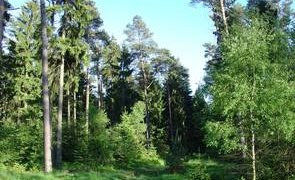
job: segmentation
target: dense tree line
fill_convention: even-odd
[[[122,46],[117,43],[115,38],[108,35],[101,27],[103,23],[93,1],[87,0],[77,1],[52,1],[48,4],[43,2],[33,1],[27,2],[21,9],[17,18],[12,18],[6,26],[4,46],[1,61],[1,78],[6,80],[1,82],[1,137],[1,162],[8,165],[16,163],[23,164],[27,169],[39,167],[45,162],[45,172],[52,171],[51,163],[57,168],[62,168],[62,162],[106,163],[119,162],[124,164],[141,159],[157,159],[159,155],[163,157],[174,156],[179,160],[188,152],[196,152],[198,144],[191,145],[190,141],[201,141],[196,137],[192,135],[201,129],[193,126],[193,100],[190,88],[188,72],[168,50],[159,48],[152,38],[153,34],[140,16],[135,16],[130,24],[125,28],[126,40]],[[21,143],[18,146],[10,142]],[[9,13],[8,9],[4,9],[5,13]],[[44,152],[44,160],[41,159]],[[44,123],[42,127],[42,116]],[[18,149],[22,150],[19,154]]]
[[[234,154],[240,151],[242,155],[238,158],[241,164],[250,164],[249,168],[244,168],[251,176],[245,173],[244,177],[253,179],[288,179],[294,175],[294,117],[293,100],[294,94],[292,61],[294,61],[294,17],[291,7],[292,1],[276,1],[259,0],[255,1],[248,1],[246,8],[232,1],[201,1],[213,11],[212,19],[216,27],[217,45],[205,44],[206,50],[205,55],[208,59],[206,70],[207,74],[205,78],[204,93],[208,98],[210,113],[204,127],[205,133],[205,139],[207,146],[215,149],[223,154]],[[225,4],[223,8],[218,3]],[[192,1],[193,4],[200,1]]]
[[[51,172],[53,167],[60,170],[64,162],[71,163],[78,162],[82,164],[119,164],[124,166],[139,161],[156,161],[164,158],[170,172],[180,171],[186,158],[196,153],[205,153],[211,156],[229,154],[242,168],[245,172],[243,176],[248,179],[288,179],[295,175],[294,142],[295,123],[294,118],[294,52],[295,33],[293,12],[291,8],[292,0],[271,1],[265,0],[249,1],[245,7],[232,0],[191,0],[192,5],[201,2],[212,11],[212,20],[215,26],[216,44],[205,44],[207,62],[204,84],[197,89],[194,94],[190,88],[188,71],[169,50],[159,47],[153,39],[153,34],[141,17],[136,15],[123,31],[126,36],[125,42],[121,45],[102,28],[103,22],[92,0],[52,0],[47,2],[32,0],[21,7],[20,12],[16,18],[10,18],[11,6],[8,1],[0,0],[0,155],[0,163],[9,166],[21,165],[28,169],[44,168],[45,172]]]

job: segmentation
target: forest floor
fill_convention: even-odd
[[[62,171],[55,171],[50,174],[45,174],[40,172],[24,171],[20,171],[13,169],[8,168],[4,168],[0,169],[0,179],[3,180],[56,180],[60,179],[65,180],[71,180],[75,179],[80,180],[186,180],[190,180],[190,171],[197,171],[197,166],[201,163],[206,166],[207,172],[210,176],[212,180],[235,180],[240,178],[240,169],[238,165],[233,163],[219,161],[208,158],[203,157],[201,158],[192,158],[188,160],[184,163],[183,171],[176,173],[169,173],[164,165],[154,164],[142,164],[130,165],[129,167],[125,167],[118,168],[106,166],[99,166],[94,169],[96,170],[88,170],[80,167],[82,166],[78,164],[65,164]]]

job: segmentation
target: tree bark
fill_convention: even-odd
[[[241,117],[241,112],[238,112],[237,117],[238,117],[238,121],[240,134],[240,141],[242,149],[242,159],[246,159],[247,155],[246,153],[247,149],[247,146],[245,137],[243,125],[243,121]]]
[[[85,105],[86,103],[85,111],[86,124],[85,122],[86,129],[86,133],[88,134],[89,124],[89,102],[90,86],[89,74],[89,70],[87,67],[86,74],[87,74],[86,77],[87,75],[86,79],[87,77],[86,82],[86,100]]]
[[[74,90],[73,99],[74,103],[73,108],[73,117],[74,127],[76,127],[77,116],[76,111],[76,102],[77,104],[76,99],[76,93]]]
[[[251,143],[252,149],[251,147],[252,151],[252,175],[253,175],[252,179],[255,180],[256,180],[256,158],[255,141],[255,120],[253,116],[253,109],[251,105],[250,109],[250,113],[251,127]],[[254,96],[256,84],[255,73],[255,67],[253,70],[253,81],[252,85],[251,100],[252,101],[254,100]]]
[[[224,25],[225,31],[228,35],[229,32],[228,31],[228,26],[226,16],[224,4],[224,0],[220,0],[220,5],[222,17]]]
[[[98,97],[98,108],[99,110],[103,108],[103,100],[102,85],[102,81],[101,77],[99,73],[99,69],[100,70],[98,66],[97,69],[97,84],[98,82],[97,86],[98,90],[98,95],[97,93]]]
[[[45,4],[44,0],[40,0],[41,24],[41,28],[42,48],[42,80],[43,104],[44,132],[44,170],[47,174],[48,173],[52,171],[52,167],[51,148],[51,129],[50,110],[49,92],[48,77],[48,54],[47,50],[48,46],[47,29],[47,20],[46,13]]]
[[[60,71],[59,88],[58,106],[58,110],[57,127],[57,135],[56,158],[56,162],[57,168],[59,168],[60,169],[62,165],[62,121],[63,103],[63,95],[64,77],[64,57],[61,58]]]
[[[67,124],[69,128],[71,124],[71,108],[70,95],[70,91],[68,86],[67,93]]]
[[[167,85],[168,95],[168,104],[169,116],[169,120],[168,118],[169,122],[170,137],[171,143],[172,143],[174,139],[173,129],[172,116],[171,101],[170,87],[168,83]]]
[[[3,53],[2,45],[4,30],[4,15],[5,9],[4,0],[0,0],[0,58],[2,58],[2,51]]]
[[[101,108],[104,108],[104,103],[103,90],[103,84],[102,77],[100,77],[100,102]]]
[[[97,92],[98,102],[97,101],[98,105],[97,103],[98,107],[98,110],[102,109],[101,108],[101,99],[100,95],[101,97],[100,86],[101,86],[100,81],[100,76],[98,72],[97,74],[97,90],[98,94]],[[97,68],[97,72],[99,69],[100,68]]]
[[[255,135],[254,130],[251,131],[252,137],[252,164],[253,178],[251,179],[256,180],[256,159],[255,144]]]

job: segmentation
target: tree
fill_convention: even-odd
[[[29,2],[21,8],[21,12],[17,20],[12,21],[11,32],[14,38],[10,38],[9,45],[9,53],[8,55],[11,62],[9,69],[12,72],[10,76],[13,83],[13,96],[10,105],[16,109],[16,110],[8,114],[11,118],[16,120],[18,123],[22,122],[26,122],[29,120],[33,120],[38,118],[41,111],[39,104],[39,102],[41,99],[40,93],[41,89],[40,83],[41,67],[41,62],[36,60],[40,59],[40,55],[39,53],[41,49],[40,33],[36,27],[40,27],[40,12],[39,5],[35,2]]]
[[[142,88],[143,93],[143,97],[145,104],[146,118],[145,118],[147,126],[146,138],[148,147],[150,144],[150,134],[151,130],[150,119],[150,115],[148,103],[148,88],[149,84],[148,79],[147,64],[148,66],[150,56],[153,50],[156,46],[155,42],[152,39],[152,34],[140,16],[134,16],[132,24],[128,24],[125,31],[124,32],[127,36],[126,42],[131,51],[132,54],[137,63],[139,69],[139,73],[142,79],[142,81],[140,84]]]
[[[46,13],[45,4],[44,0],[40,0],[41,25],[41,29],[42,49],[42,82],[43,102],[43,108],[44,128],[44,154],[45,172],[48,173],[52,171],[51,146],[51,131],[50,110],[49,97],[48,76],[48,53],[47,48],[48,48],[47,27],[47,20]]]
[[[192,104],[191,91],[189,86],[189,82],[187,70],[176,61],[175,64],[172,64],[168,71],[168,77],[164,85],[166,99],[165,108],[165,117],[171,121],[169,126],[170,132],[170,140],[169,138],[170,145],[173,149],[173,146],[181,146],[180,149],[185,147],[188,133],[188,129],[191,125],[192,113]]]
[[[115,103],[116,105],[118,98],[115,96],[119,96],[118,95],[116,91],[122,87],[118,87],[118,83],[120,79],[120,67],[119,60],[121,57],[121,51],[120,46],[114,41],[116,40],[111,40],[109,44],[103,49],[102,54],[103,65],[102,72],[104,83],[106,90],[106,108],[110,119],[113,124],[119,121],[120,113],[120,107],[119,109],[115,108]]]
[[[9,16],[7,9],[11,7],[11,6],[8,1],[4,0],[0,0],[0,54],[2,57],[3,48],[3,44],[2,44],[4,36],[5,27],[6,25],[6,20],[7,22],[10,18],[10,14]]]
[[[269,32],[268,26],[263,20],[255,19],[251,19],[251,24],[241,25],[234,26],[232,30],[233,33],[225,38],[222,48],[224,55],[224,61],[222,64],[223,68],[215,72],[213,77],[215,82],[211,90],[213,96],[215,108],[220,108],[223,114],[226,118],[226,121],[222,123],[227,131],[219,131],[222,132],[229,132],[229,136],[225,138],[233,137],[233,132],[237,132],[241,124],[245,131],[247,139],[250,140],[248,148],[250,158],[252,162],[252,180],[257,179],[257,174],[256,161],[258,148],[263,148],[266,139],[272,139],[273,135],[278,136],[283,139],[290,139],[295,127],[294,126],[292,109],[292,97],[294,93],[288,81],[288,72],[285,68],[286,66],[280,61],[273,61],[271,53],[273,47],[271,43],[274,37]],[[235,122],[235,116],[240,113],[241,122]],[[240,147],[231,143],[227,143],[234,149]],[[211,127],[220,125],[213,123]],[[224,142],[230,142],[228,139]]]
[[[2,54],[2,44],[4,29],[4,15],[5,11],[4,0],[0,0],[0,30],[1,28],[0,37],[0,46],[1,56]]]

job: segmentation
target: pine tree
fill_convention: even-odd
[[[39,102],[41,98],[39,93],[41,90],[40,82],[41,68],[41,64],[38,60],[40,56],[41,43],[38,37],[40,33],[39,34],[39,29],[35,28],[40,26],[40,13],[39,8],[37,3],[32,1],[27,3],[26,6],[23,6],[20,15],[17,20],[13,21],[12,28],[12,33],[14,37],[10,39],[9,46],[10,51],[9,56],[13,62],[13,66],[9,68],[15,69],[12,77],[13,79],[13,92],[14,90],[13,102],[10,103],[15,106],[17,110],[15,112],[9,113],[11,117],[19,122],[23,122],[27,120],[33,120],[39,116],[40,111]]]
[[[151,127],[150,122],[150,113],[148,103],[149,102],[148,97],[148,85],[149,87],[148,74],[149,74],[147,70],[150,59],[150,56],[152,52],[155,48],[156,47],[156,43],[152,40],[152,34],[140,16],[134,16],[132,24],[128,24],[125,31],[124,32],[127,36],[126,42],[130,49],[133,56],[137,63],[139,75],[141,76],[141,80],[140,85],[142,88],[143,95],[143,99],[145,103],[146,118],[145,118],[147,126],[146,138],[147,142],[147,148],[150,144]]]

